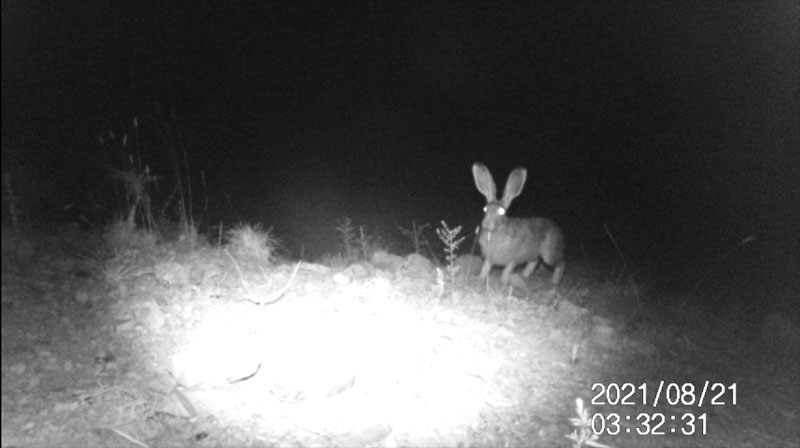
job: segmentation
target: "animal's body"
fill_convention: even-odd
[[[510,174],[504,190],[502,199],[498,200],[494,179],[486,166],[476,162],[473,166],[473,174],[477,188],[487,200],[478,241],[484,257],[480,278],[486,278],[493,266],[505,266],[501,278],[503,284],[507,284],[513,271],[518,265],[526,263],[523,276],[528,277],[533,273],[541,260],[554,268],[552,283],[558,285],[563,275],[566,263],[564,257],[564,237],[560,229],[552,220],[538,217],[523,218],[506,216],[507,210],[511,203],[521,192],[526,180],[527,172],[526,168],[515,168]]]

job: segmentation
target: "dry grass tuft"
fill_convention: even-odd
[[[271,229],[263,230],[260,225],[251,226],[250,224],[239,224],[238,226],[228,231],[226,234],[229,244],[229,250],[237,255],[251,257],[272,262],[276,260],[276,251],[280,246],[280,242],[273,234]]]

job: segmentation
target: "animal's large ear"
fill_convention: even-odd
[[[513,169],[509,176],[504,191],[501,203],[507,210],[513,199],[517,197],[521,193],[527,178],[527,169],[520,167]]]
[[[496,185],[490,172],[486,166],[481,163],[477,162],[473,164],[472,170],[477,189],[485,196],[487,203],[496,201]]]

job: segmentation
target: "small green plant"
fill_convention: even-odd
[[[156,229],[151,206],[153,197],[152,193],[157,187],[161,177],[152,173],[150,167],[143,162],[138,137],[139,133],[138,118],[134,117],[132,121],[132,127],[133,142],[129,146],[130,140],[127,131],[119,140],[116,134],[110,130],[106,138],[98,137],[100,144],[104,146],[108,145],[109,150],[120,152],[123,168],[110,167],[110,178],[121,186],[124,193],[125,203],[125,218],[128,222],[128,226],[133,229],[139,224],[143,224],[145,228],[152,230]],[[136,153],[135,158],[132,152]]]
[[[151,187],[160,179],[151,173],[149,167],[145,165],[144,169],[140,171],[134,166],[129,167],[128,170],[113,170],[111,176],[115,180],[122,185],[125,192],[125,196],[128,204],[126,217],[130,225],[135,225],[137,210],[141,211],[143,221],[146,228],[151,229],[155,227],[151,209],[151,198],[149,192]]]
[[[373,237],[368,234],[365,226],[359,226],[358,246],[361,258],[361,259],[365,260],[369,260],[374,252],[376,244]]]
[[[584,407],[582,398],[576,398],[576,408],[577,418],[569,418],[570,422],[575,428],[571,434],[564,436],[573,441],[573,448],[593,447],[596,448],[612,448],[597,441],[600,437],[591,430],[592,421],[588,409]]]
[[[119,139],[113,131],[109,131],[107,136],[98,136],[99,145],[119,154],[121,163],[110,169],[110,177],[124,190],[125,206],[125,217],[130,224],[142,226],[150,230],[162,232],[165,226],[170,227],[170,220],[167,216],[174,198],[176,198],[181,230],[177,235],[181,241],[190,243],[192,247],[198,242],[199,236],[193,216],[193,185],[187,150],[177,118],[173,113],[168,119],[157,104],[154,117],[155,128],[149,128],[156,140],[148,139],[144,141],[154,141],[168,154],[174,174],[174,190],[159,207],[156,200],[162,176],[155,173],[145,162],[139,121],[138,117],[133,117],[131,126]]]
[[[465,237],[460,237],[458,236],[462,228],[460,225],[452,229],[449,228],[445,221],[442,221],[442,228],[437,229],[436,232],[440,239],[445,245],[446,258],[448,262],[448,271],[451,283],[451,293],[455,292],[455,275],[458,270],[458,266],[455,265],[456,254],[455,253],[460,243],[464,241]]]
[[[357,231],[350,219],[346,218],[337,225],[336,230],[341,235],[342,247],[345,253],[344,257],[349,264],[361,260],[369,260],[376,251],[381,249],[384,244],[380,238],[369,234],[367,230],[366,226],[358,226]]]
[[[350,219],[351,218],[346,218],[337,225],[336,230],[341,235],[342,245],[346,257],[349,262],[355,261],[357,257],[356,246],[356,237],[355,230]]]
[[[413,220],[411,229],[406,229],[402,227],[399,227],[400,232],[405,236],[410,239],[413,245],[415,253],[422,254],[423,249],[430,251],[430,246],[424,235],[425,229],[430,225],[428,224],[419,225]]]

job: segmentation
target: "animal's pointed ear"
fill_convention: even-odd
[[[496,191],[496,185],[490,172],[486,166],[479,162],[473,164],[472,170],[477,189],[485,196],[487,202],[493,202],[497,200]]]
[[[506,210],[510,205],[513,199],[517,197],[521,193],[527,178],[527,169],[520,167],[513,170],[509,176],[505,187],[501,203]]]

